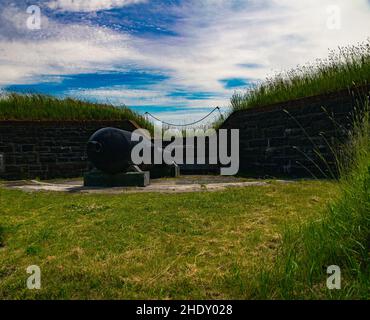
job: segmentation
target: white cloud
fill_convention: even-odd
[[[197,121],[202,118],[217,106],[222,106],[225,102],[225,98],[219,97],[212,97],[206,100],[188,100],[183,97],[171,97],[167,95],[171,93],[171,86],[162,85],[153,86],[143,90],[132,89],[122,86],[118,86],[111,88],[105,88],[70,91],[67,94],[86,100],[91,100],[103,103],[109,103],[115,105],[125,105],[138,107],[141,112],[149,111],[163,121],[182,125]],[[219,112],[216,112],[199,124],[203,125],[214,122],[219,117]],[[173,106],[173,111],[163,111],[161,106]],[[152,109],[157,106],[156,110]],[[150,111],[148,108],[150,105]]]
[[[113,8],[122,7],[135,4],[140,3],[146,2],[148,0],[53,0],[48,2],[48,7],[55,10],[67,11],[78,12],[88,12],[104,10],[108,10]]]
[[[128,61],[132,58],[139,55],[130,45],[130,35],[114,32],[109,29],[77,24],[61,24],[49,19],[43,18],[41,30],[37,32],[28,30],[26,26],[27,14],[13,8],[9,8],[0,15],[0,19],[7,21],[9,30],[0,35],[0,86],[13,84],[39,82],[42,76],[57,75],[65,75],[78,73],[93,72],[97,70],[111,69],[113,64]],[[9,32],[13,33],[14,38],[8,38]]]
[[[180,102],[186,104],[188,108],[209,107],[228,104],[228,99],[233,90],[225,90],[219,79],[235,78],[263,79],[266,75],[310,61],[327,56],[328,48],[335,48],[340,45],[347,45],[362,41],[370,36],[370,8],[367,0],[340,0],[334,1],[341,13],[341,29],[331,30],[327,28],[328,15],[327,7],[333,5],[333,0],[314,1],[310,0],[202,0],[189,0],[177,8],[172,8],[183,17],[171,29],[178,35],[155,38],[146,38],[115,32],[105,28],[79,24],[63,24],[45,19],[42,30],[27,38],[31,31],[24,29],[25,14],[13,12],[6,13],[8,27],[12,22],[15,27],[0,33],[0,85],[37,81],[43,75],[62,75],[115,69],[117,65],[121,68],[132,64],[144,68],[164,70],[171,78],[159,87],[148,87],[145,91],[131,90],[124,88],[104,88],[79,93],[87,97],[105,97],[129,105],[173,105]],[[175,88],[191,91],[204,91],[217,92],[218,96],[209,100],[189,100],[165,96]],[[136,1],[74,1],[81,4],[79,11],[90,11],[121,5],[127,5]],[[72,1],[54,1],[58,10],[78,10],[68,5]],[[244,68],[241,64],[260,64],[262,68]],[[9,33],[14,35],[14,39],[9,39]]]
[[[141,106],[165,106],[184,107],[191,109],[207,108],[211,109],[218,105],[221,105],[225,102],[224,97],[219,97],[218,95],[212,96],[208,99],[205,100],[201,99],[195,99],[189,100],[182,96],[174,97],[170,95],[173,89],[170,85],[163,84],[159,85],[155,85],[151,86],[146,89],[134,89],[123,86],[119,86],[95,89],[88,89],[68,92],[73,95],[85,99],[96,99],[101,102],[109,101],[111,103],[116,105]]]
[[[366,0],[339,0],[335,2],[341,11],[342,26],[340,30],[329,30],[326,26],[329,17],[326,10],[332,4],[331,0],[314,1],[302,0],[264,1],[261,6],[255,5],[248,5],[249,1],[234,2],[234,6],[230,5],[231,1],[227,2],[222,0],[214,1],[208,0],[209,4],[217,5],[208,7],[204,4],[185,7],[182,12],[188,13],[183,23],[177,26],[176,31],[181,35],[181,39],[173,38],[164,43],[156,40],[146,42],[140,51],[147,56],[146,61],[151,64],[156,64],[173,71],[173,77],[182,84],[196,86],[206,90],[222,90],[219,79],[240,77],[244,78],[261,79],[275,70],[290,68],[303,63],[327,56],[328,48],[335,48],[340,45],[346,45],[365,40],[370,34],[370,10]],[[238,65],[245,63],[256,63],[266,66],[263,68],[246,70]]]

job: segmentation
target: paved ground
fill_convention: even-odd
[[[77,193],[102,193],[106,194],[127,193],[143,193],[147,192],[170,193],[179,193],[205,191],[216,191],[223,190],[227,188],[237,187],[258,186],[268,185],[270,183],[263,181],[254,181],[241,178],[221,176],[184,176],[174,179],[165,179],[151,180],[151,184],[147,187],[143,188],[90,188],[84,187],[82,179],[76,179],[49,181],[44,181],[42,182],[33,180],[27,181],[4,182],[2,185],[10,189],[18,189],[29,192],[42,191],[49,191]],[[282,183],[286,183],[289,181],[279,181]]]

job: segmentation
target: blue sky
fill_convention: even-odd
[[[282,70],[326,56],[329,49],[366,40],[370,35],[370,6],[368,0],[299,0],[82,0],[51,0],[17,1],[3,0],[0,15],[0,88],[5,91],[38,92],[59,96],[71,96],[93,101],[108,102],[118,105],[125,104],[141,112],[148,111],[167,121],[182,123],[200,118],[216,106],[226,109],[233,92],[249,88],[253,83]],[[29,5],[38,5],[41,10],[41,30],[31,30],[27,28],[27,20],[30,15],[25,11]],[[339,20],[339,28],[329,28],[333,17]]]

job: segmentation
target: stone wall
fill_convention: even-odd
[[[338,150],[338,146],[346,141],[348,133],[352,126],[355,112],[369,94],[370,86],[296,100],[253,109],[234,112],[223,124],[222,129],[240,129],[240,174],[261,177],[271,176],[304,177],[332,177],[337,175],[334,156],[332,149]],[[86,154],[86,142],[95,131],[105,127],[114,127],[130,131],[137,129],[137,125],[130,121],[88,121],[84,122],[70,121],[57,122],[45,121],[0,121],[0,179],[45,179],[78,177],[87,171],[89,166]],[[181,166],[183,173],[218,173],[218,166],[185,164]]]
[[[286,102],[258,108],[234,112],[225,122],[221,128],[226,129],[240,129],[240,173],[251,176],[328,177],[330,178],[337,175],[335,160],[332,150],[337,150],[340,145],[344,143],[353,124],[353,118],[356,110],[361,107],[363,101],[369,97],[370,86],[358,88]]]
[[[16,180],[17,179],[32,179],[36,178],[45,179],[78,177],[83,175],[88,169],[88,164],[86,152],[86,144],[91,135],[98,130],[105,127],[114,127],[130,131],[136,130],[138,127],[133,121],[88,121],[84,122],[76,121],[41,121],[37,122],[33,121],[0,121],[0,179]]]
[[[209,153],[209,138],[207,137],[203,138],[199,138],[200,139],[204,140],[205,147],[204,154],[204,160],[201,164],[197,162],[198,149],[198,137],[194,137],[193,143],[187,146],[187,139],[183,137],[182,142],[183,146],[182,149],[183,155],[182,159],[183,159],[181,164],[179,164],[180,170],[182,175],[197,175],[218,174],[220,173],[220,169],[219,165],[215,164],[210,164]],[[187,155],[188,151],[192,155],[194,155],[194,163],[187,163]],[[174,139],[171,141],[162,141],[162,146],[164,150],[168,145],[174,141]],[[154,143],[154,139],[152,142]]]

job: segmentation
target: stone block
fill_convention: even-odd
[[[175,178],[180,176],[180,167],[176,164],[172,164],[174,165],[157,165],[151,166],[148,168],[144,168],[144,170],[146,170],[150,171],[150,177],[153,179],[165,178],[169,178],[171,177]]]
[[[140,172],[133,172],[125,173],[110,175],[97,170],[94,170],[84,175],[84,186],[87,187],[145,187],[149,185],[150,181],[150,172],[146,171]]]

